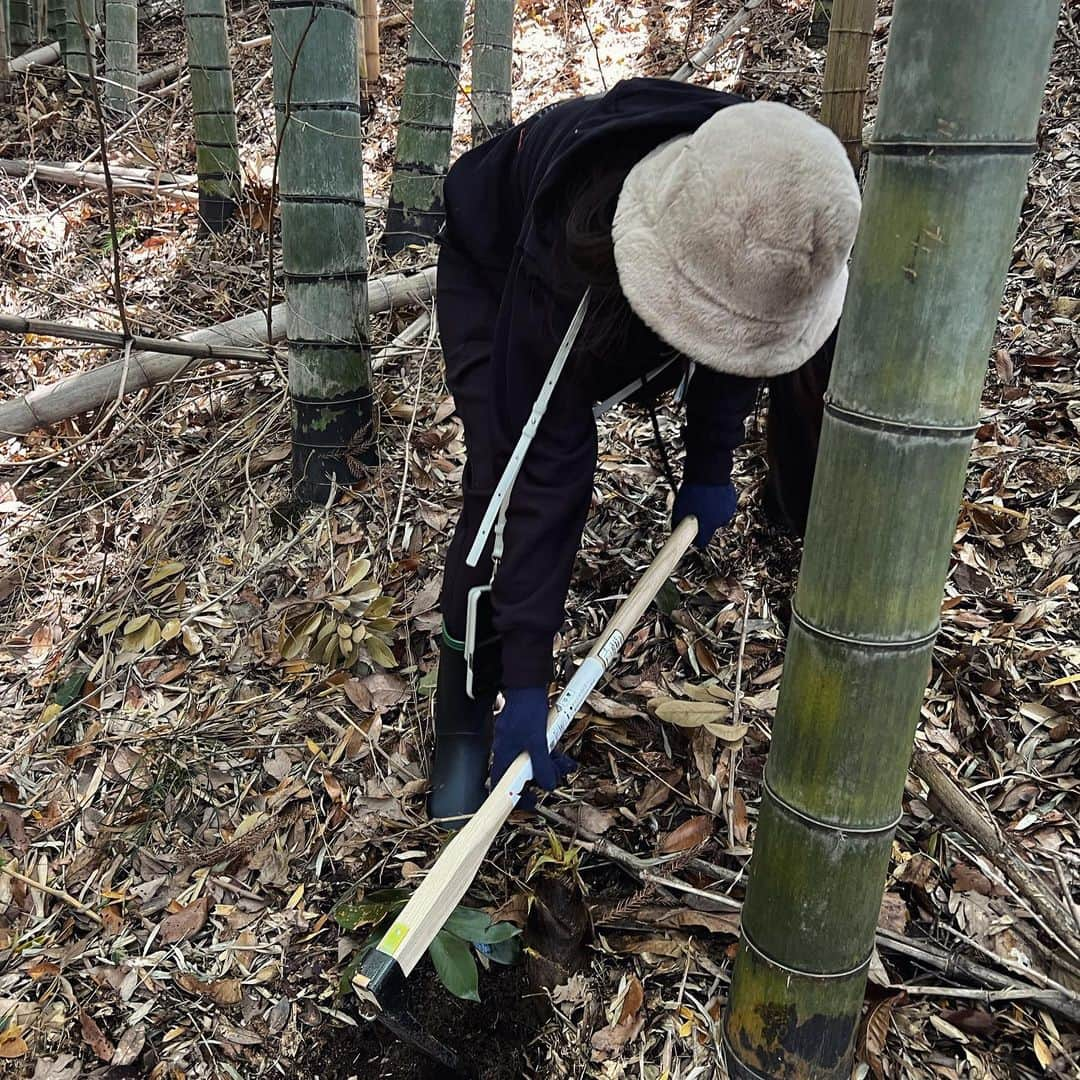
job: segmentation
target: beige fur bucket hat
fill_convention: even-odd
[[[755,102],[723,108],[695,131],[661,144],[632,168],[622,186],[613,223],[614,254],[620,285],[634,311],[659,337],[691,359],[713,369],[742,376],[769,377],[797,369],[821,347],[839,320],[847,284],[847,261],[856,235],[861,193],[841,143],[829,129],[795,109],[776,102]]]

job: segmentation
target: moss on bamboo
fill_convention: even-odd
[[[745,939],[736,964],[724,1030],[730,1075],[800,1080],[846,1080],[892,833],[927,675],[952,538],[1004,274],[1007,269],[1056,22],[1057,0],[1035,0],[1020,24],[1007,0],[897,0],[860,228],[829,394],[802,566],[743,920]]]
[[[386,227],[381,241],[386,252],[397,252],[411,244],[426,244],[441,228],[444,216],[442,185],[448,167],[459,76],[464,19],[465,0],[416,0],[413,13],[414,27],[410,39]]]

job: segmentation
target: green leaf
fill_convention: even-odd
[[[79,698],[88,674],[87,670],[79,670],[70,675],[59,684],[53,694],[53,701],[65,708]]]
[[[428,950],[440,980],[448,991],[461,999],[479,1001],[477,966],[470,947],[465,941],[442,929],[432,942]]]
[[[665,616],[669,616],[681,605],[681,596],[673,582],[667,581],[656,594],[655,601],[658,608]]]
[[[465,941],[473,943],[493,944],[505,941],[521,932],[510,922],[493,922],[489,913],[459,905],[445,922],[443,929],[448,932]]]
[[[506,966],[510,966],[518,962],[521,956],[521,946],[518,937],[514,936],[493,944],[482,944],[475,947],[487,960]]]
[[[389,914],[398,912],[404,905],[411,894],[405,889],[388,889],[375,891],[358,900],[344,902],[338,905],[334,912],[334,918],[343,930],[350,931],[360,926],[375,924]]]

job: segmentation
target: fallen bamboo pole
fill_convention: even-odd
[[[12,73],[26,72],[31,66],[46,66],[54,64],[59,60],[61,53],[61,47],[59,42],[53,42],[28,51],[12,60],[10,67]]]
[[[74,186],[105,189],[104,171],[87,168],[77,162],[36,162],[13,159],[0,159],[0,174],[15,177],[24,177],[31,175],[36,179],[47,182]],[[196,197],[193,192],[183,190],[195,186],[196,178],[192,175],[178,174],[147,168],[111,166],[110,171],[114,191],[144,192],[161,191],[179,199],[189,201]]]
[[[137,81],[137,88],[141,91],[149,90],[163,83],[168,83],[176,79],[184,69],[184,64],[180,62],[174,62],[139,75]]]
[[[228,346],[217,346],[206,342],[160,339],[135,335],[128,339],[121,333],[45,320],[31,319],[0,313],[0,330],[23,334],[30,334],[121,348],[130,343],[133,348],[145,351],[156,351],[164,354],[193,357],[211,360],[249,360],[260,361],[266,358],[266,350]]]
[[[127,358],[107,363],[91,371],[68,377],[0,405],[0,435],[18,435],[100,407],[115,398],[179,376],[197,368],[211,358],[183,356],[152,351],[134,352]],[[393,274],[368,281],[370,312],[377,313],[414,303],[430,300],[435,290],[435,270],[433,266],[411,274]],[[257,345],[266,343],[267,319],[265,311],[261,310],[184,336],[182,340],[217,345]],[[284,338],[286,326],[286,306],[283,302],[272,309],[271,341]]]

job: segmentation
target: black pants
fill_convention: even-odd
[[[463,422],[467,460],[462,475],[463,505],[446,558],[440,605],[447,633],[459,641],[464,639],[468,591],[476,586],[488,584],[492,576],[491,551],[494,539],[490,540],[477,567],[469,568],[465,562],[501,472],[491,440],[489,395],[492,339],[500,302],[501,285],[451,248],[443,246],[438,261],[437,314],[448,387],[453,395],[457,413]]]

